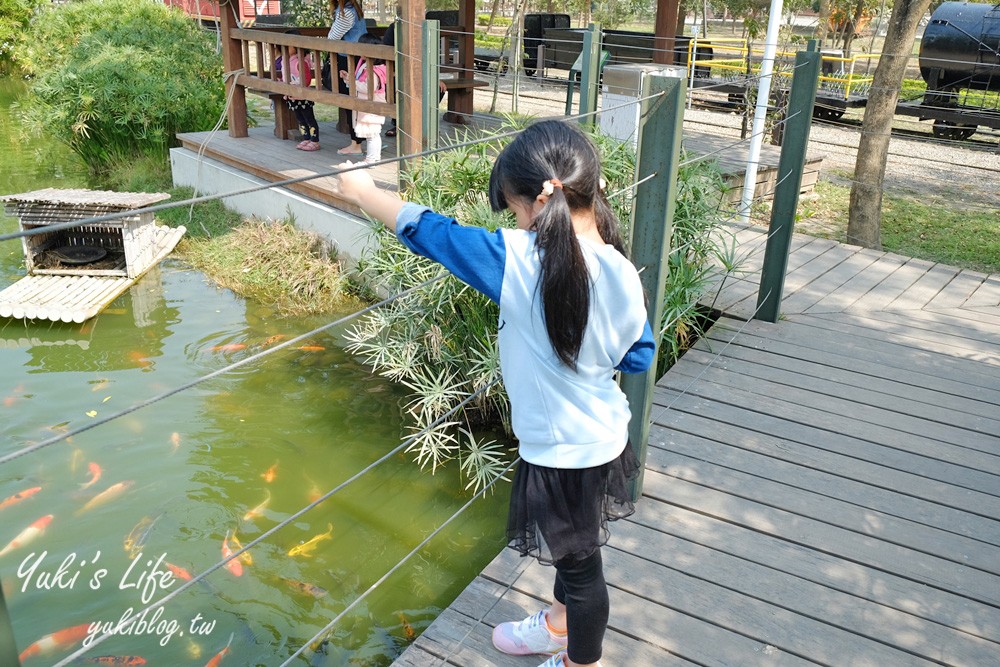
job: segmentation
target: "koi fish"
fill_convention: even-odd
[[[19,656],[21,663],[28,658],[51,653],[57,650],[64,650],[81,641],[87,636],[91,623],[76,625],[44,636],[27,647]]]
[[[314,345],[304,345],[296,348],[303,351],[323,351],[326,349],[324,346]]]
[[[262,346],[266,347],[281,341],[286,337],[284,334],[276,334],[269,337],[263,341]]]
[[[192,576],[187,570],[183,568],[165,561],[164,564],[168,570],[178,578],[187,581],[193,580]]]
[[[95,462],[90,462],[88,466],[89,474],[92,476],[90,480],[80,485],[82,489],[86,489],[93,485],[101,478],[102,472],[101,466]]]
[[[271,497],[270,491],[266,490],[266,497],[262,502],[253,508],[247,511],[243,517],[243,521],[248,521],[262,515],[263,511],[268,507]]]
[[[109,380],[103,379],[96,382],[90,391],[97,392],[105,388],[109,384]]]
[[[252,566],[253,562],[252,556],[249,551],[241,553],[238,557],[238,559],[248,566]],[[235,551],[243,550],[243,546],[237,538],[235,529],[230,538],[230,539]]]
[[[261,478],[262,477],[266,483],[270,483],[274,481],[279,464],[275,463],[270,467],[268,469],[265,473],[261,474]]]
[[[83,662],[104,665],[119,665],[131,667],[146,665],[147,661],[143,658],[139,656],[112,656],[100,656],[85,658]]]
[[[294,579],[283,577],[279,577],[284,583],[294,590],[311,596],[318,599],[323,597],[328,594],[327,590],[316,585],[306,582],[302,582]]]
[[[206,663],[205,667],[217,667],[225,656],[229,653],[229,649],[234,636],[232,632],[225,647]]]
[[[53,519],[53,515],[49,514],[38,519],[20,533],[0,551],[0,558],[8,553],[31,542],[39,536],[44,533],[46,528]]]
[[[36,493],[41,490],[42,486],[35,486],[14,494],[8,497],[1,502],[0,503],[0,510],[18,503],[32,496]]]
[[[226,562],[226,568],[235,576],[242,576],[243,572],[242,565],[239,558],[235,558]],[[233,555],[233,552],[229,545],[229,540],[230,534],[228,530],[223,541],[222,546],[222,556],[224,559],[229,558]]]
[[[95,496],[76,512],[76,516],[96,507],[106,503],[122,494],[135,483],[132,481],[124,481],[115,484]]]
[[[139,351],[132,351],[127,354],[127,359],[135,365],[144,369],[149,368],[153,363],[147,359],[145,354]]]
[[[181,443],[181,438],[179,432],[172,432],[170,439],[172,446],[172,453],[175,453],[179,447]]]
[[[411,624],[407,620],[404,614],[400,612],[399,616],[406,641],[411,642],[416,638],[416,633]]]
[[[332,524],[328,524],[328,531],[315,536],[306,542],[298,545],[289,550],[288,555],[291,556],[302,555],[306,557],[311,557],[311,552],[315,550],[320,542],[327,539],[332,539]]]
[[[202,654],[202,649],[200,645],[195,642],[189,637],[185,652],[190,659],[195,660],[200,658]]]
[[[228,343],[230,344],[225,344],[214,346],[211,348],[211,351],[215,351],[228,352],[237,351],[245,349],[247,345],[243,343]]]
[[[134,559],[140,552],[146,543],[155,524],[162,515],[158,515],[155,519],[148,516],[144,517],[138,522],[124,539],[123,544],[125,551],[130,559]]]

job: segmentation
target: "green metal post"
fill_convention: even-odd
[[[583,57],[581,71],[579,112],[592,114],[579,119],[581,123],[593,125],[596,121],[594,114],[597,109],[597,90],[600,73],[599,69],[601,52],[601,29],[599,24],[591,24],[583,36]]]
[[[643,77],[640,94],[643,99],[662,92],[662,96],[642,101],[641,117],[636,178],[641,183],[637,188],[633,219],[631,250],[632,261],[640,271],[640,277],[648,302],[648,318],[655,337],[662,325],[664,292],[668,273],[668,260],[673,221],[685,99],[685,79],[653,74]],[[623,374],[621,385],[629,401],[631,412],[629,438],[640,464],[640,476],[632,490],[633,501],[641,495],[649,432],[649,421],[656,378],[655,365],[643,374]]]
[[[438,144],[439,118],[439,95],[438,91],[440,59],[439,53],[440,47],[440,24],[438,20],[424,20],[422,27],[422,112],[423,148],[436,148]]]
[[[785,124],[785,128],[778,168],[778,183],[775,189],[768,236],[763,263],[755,318],[774,323],[778,320],[785,276],[807,148],[821,64],[821,53],[811,50],[797,53]]]
[[[12,626],[3,595],[2,589],[0,589],[0,665],[12,667],[20,667],[19,655],[16,646]]]

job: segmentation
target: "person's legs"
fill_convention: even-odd
[[[352,141],[352,145],[338,151],[337,153],[346,154],[362,153],[360,145],[363,140],[356,135],[353,120],[353,111],[349,109],[345,109],[346,116],[350,137]],[[350,90],[348,83],[339,76],[339,71],[348,71],[348,60],[345,54],[337,54],[338,71],[338,90],[341,94],[350,95]],[[352,147],[356,145],[356,149]]]
[[[382,138],[380,134],[376,134],[373,136],[366,138],[367,144],[366,162],[375,162],[381,159]]]
[[[603,564],[600,549],[585,559],[565,558],[555,563],[556,575],[553,593],[555,599],[547,614],[548,625],[555,631],[565,629],[568,633],[567,655],[572,665],[587,665],[597,663],[601,656],[603,640],[609,617],[609,597],[603,573]]]
[[[315,116],[314,109],[314,103],[309,101],[302,110],[302,116],[304,119],[308,130],[308,134],[307,138],[311,141],[317,143],[319,142],[319,130],[318,123]]]

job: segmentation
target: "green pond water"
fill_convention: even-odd
[[[111,624],[181,586],[162,577],[167,564],[194,575],[219,561],[227,535],[247,543],[397,446],[408,427],[401,414],[407,395],[344,353],[341,331],[334,330],[1,466],[0,499],[38,488],[30,497],[0,509],[0,549],[41,517],[52,516],[42,535],[0,557],[0,576],[20,651],[48,633],[97,622]],[[454,464],[433,476],[418,469],[408,455],[397,455],[255,547],[239,576],[226,567],[166,603],[157,618],[95,646],[88,656],[140,656],[149,665],[205,665],[233,639],[222,665],[279,665],[468,500]],[[289,319],[217,287],[177,258],[168,258],[99,316],[81,325],[0,319],[0,456],[104,417],[330,321],[334,317]],[[295,664],[334,665],[386,665],[445,607],[501,548],[507,486],[477,502],[338,623],[320,652],[308,651]],[[8,109],[24,85],[0,80],[0,195],[48,187],[87,187],[85,169],[59,145],[22,142]],[[21,242],[0,242],[0,289],[24,276]],[[24,660],[25,666],[53,664],[82,644],[70,641],[67,648]],[[120,492],[96,506],[88,502],[112,487]],[[313,548],[292,556],[288,553],[311,539]],[[17,222],[4,217],[0,231],[13,231]]]

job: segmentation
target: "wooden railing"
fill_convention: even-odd
[[[234,87],[228,115],[230,136],[247,137],[245,90],[249,89],[327,104],[355,111],[362,111],[390,117],[397,116],[395,81],[395,50],[392,46],[362,44],[306,35],[290,35],[277,29],[244,29],[236,26],[226,11],[221,16],[224,65],[227,73],[231,73],[226,84],[227,94]],[[358,60],[361,56],[367,60],[384,59],[387,68],[386,85],[386,102],[357,99],[355,75]],[[306,86],[305,77],[299,77],[299,83],[293,84],[274,68],[277,56],[285,65],[292,54],[298,54],[300,62],[310,63],[313,69],[310,83]],[[339,73],[337,63],[337,54],[347,55],[349,94],[342,94],[338,90]],[[324,59],[330,60],[332,90],[324,90],[322,83],[321,70]]]

